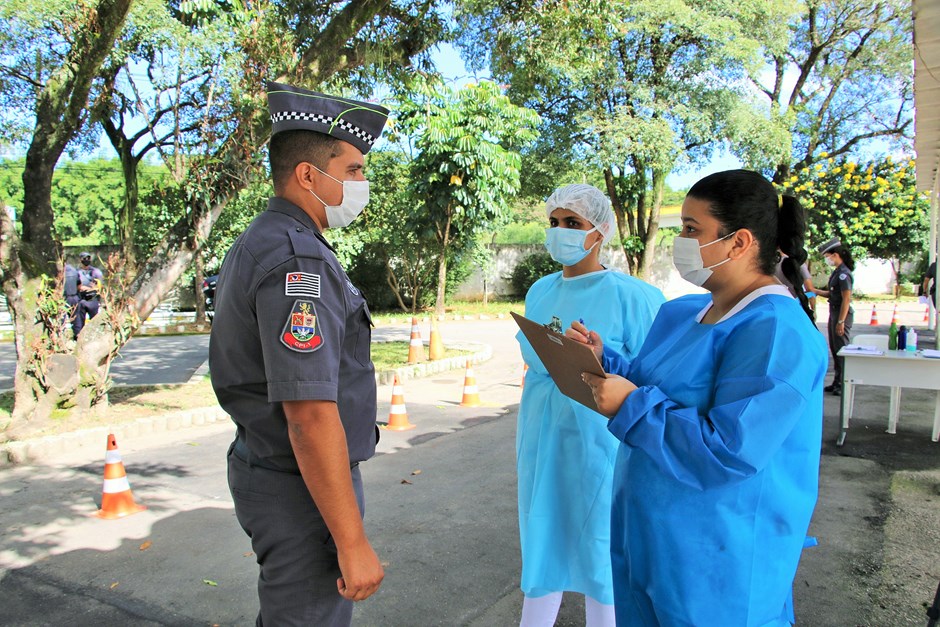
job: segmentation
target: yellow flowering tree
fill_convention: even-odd
[[[916,191],[914,161],[888,158],[866,163],[845,159],[834,159],[823,153],[823,159],[812,165],[797,170],[787,179],[784,191],[796,195],[807,210],[811,242],[821,242],[838,235],[857,258],[866,256],[890,260],[897,274],[901,261],[911,258],[924,249],[929,227],[928,223],[929,201],[926,195]]]

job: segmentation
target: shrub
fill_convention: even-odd
[[[542,277],[560,270],[561,266],[551,258],[547,252],[537,252],[526,256],[515,266],[510,276],[510,280],[515,295],[524,296],[535,281]]]

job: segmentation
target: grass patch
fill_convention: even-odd
[[[371,344],[371,355],[376,371],[391,370],[407,365],[407,360],[409,348],[409,342],[400,341],[396,342],[380,342]],[[445,348],[445,358],[455,357],[470,354],[470,351]],[[425,358],[427,353],[425,348]]]

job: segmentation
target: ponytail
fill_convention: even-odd
[[[799,267],[806,262],[808,256],[805,247],[806,218],[804,210],[795,197],[787,195],[780,195],[777,225],[777,247],[786,257],[781,264],[781,269],[784,275],[793,287],[801,306],[806,314],[814,321],[814,313],[805,294],[802,275]]]

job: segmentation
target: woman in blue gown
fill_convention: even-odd
[[[521,587],[525,595],[521,625],[554,625],[563,590],[585,594],[587,626],[613,625],[613,595],[609,545],[611,484],[618,441],[607,431],[605,418],[562,395],[522,333],[517,334],[528,369],[518,418],[517,447],[519,511],[522,560]],[[553,258],[563,265],[562,271],[542,278],[533,285],[526,296],[526,317],[561,329],[581,318],[604,332],[609,348],[629,358],[636,354],[663,299],[660,291],[637,279],[603,267],[599,261],[599,248],[614,232],[614,217],[605,194],[590,185],[578,184],[559,188],[545,203],[551,228],[547,229],[546,246]]]
[[[816,499],[821,439],[823,383],[827,365],[826,344],[798,301],[773,276],[779,250],[800,264],[804,259],[805,216],[795,198],[777,195],[773,186],[756,172],[737,170],[713,174],[693,185],[682,206],[682,233],[675,239],[674,262],[682,276],[711,293],[678,298],[662,307],[639,354],[632,361],[603,346],[599,336],[576,322],[568,336],[595,344],[610,378],[583,375],[604,414],[610,416],[609,429],[621,442],[615,471],[611,537],[617,625],[780,626],[794,622],[790,600],[793,580]]]

